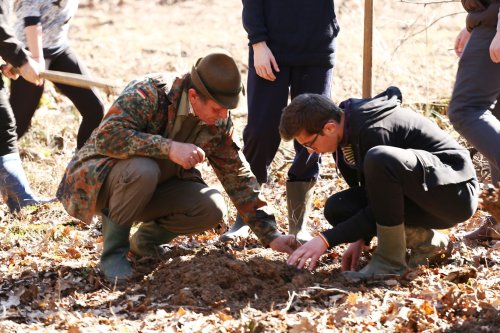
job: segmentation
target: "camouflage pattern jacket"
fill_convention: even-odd
[[[175,130],[178,116],[196,117],[186,109],[191,108],[186,100],[187,86],[189,74],[175,80],[170,90],[162,74],[152,74],[141,80],[130,82],[111,107],[99,127],[95,129],[88,141],[74,156],[67,167],[57,193],[59,199],[69,214],[88,223],[96,213],[96,204],[99,191],[108,174],[118,160],[138,156],[168,160],[168,155],[162,147]],[[203,149],[208,160],[239,213],[265,246],[281,234],[276,229],[275,219],[266,203],[260,197],[260,186],[250,170],[249,166],[232,137],[233,127],[230,116],[223,124],[208,126],[199,119],[193,143]],[[181,178],[191,178],[202,175],[195,169],[180,171],[177,176]]]

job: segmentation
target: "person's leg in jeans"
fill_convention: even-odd
[[[11,106],[9,102],[7,93],[3,85],[0,89],[0,156],[18,152],[16,125],[15,118]]]
[[[23,168],[21,159],[19,155],[17,140],[16,125],[14,115],[7,96],[5,88],[1,87],[0,90],[0,191],[6,201],[8,207],[11,212],[17,211],[24,206],[37,204],[48,201],[36,198],[31,189]]]
[[[67,85],[59,84],[55,84],[61,92],[71,100],[79,112],[82,116],[82,121],[79,128],[77,136],[77,149],[81,148],[85,142],[90,136],[93,130],[98,126],[102,119],[104,114],[104,105],[95,88],[89,89],[74,87]],[[82,61],[81,62],[73,51],[69,48],[53,58],[49,65],[49,69],[71,73],[88,75],[88,71]]]
[[[282,66],[279,73],[276,73],[276,81],[269,81],[262,78],[257,75],[253,67],[249,69],[247,85],[248,117],[247,124],[244,129],[243,134],[243,142],[244,140],[243,152],[251,168],[259,183],[263,184],[268,181],[268,169],[272,162],[275,156],[281,141],[278,128],[282,110],[287,104],[289,95],[290,77],[290,67]]]
[[[496,31],[493,27],[475,27],[460,60],[454,89],[448,112],[450,120],[457,131],[488,160],[490,167],[492,184],[498,188],[500,180],[500,147],[495,143],[500,142],[500,63],[493,63],[490,57],[489,48],[491,42]],[[499,239],[500,223],[492,217],[486,219],[485,223],[476,230],[464,237],[471,240],[480,240],[489,239],[493,237]]]
[[[319,94],[330,98],[331,94],[333,75],[333,67],[319,67],[305,66],[303,67],[292,67],[290,75],[290,95],[292,99],[301,94],[308,93]],[[305,148],[294,140],[294,146],[296,154],[293,162],[288,172],[288,178],[290,182],[311,181],[315,181],[319,175],[319,158],[318,154],[314,154],[310,155]]]
[[[448,111],[450,120],[456,130],[467,139],[467,141],[486,157],[490,164],[493,184],[497,184],[500,179],[500,148],[496,143],[500,142],[500,104],[498,100],[500,93],[500,63],[492,63],[489,52],[489,46],[496,32],[495,28],[487,27],[477,27],[472,31],[470,39],[459,62],[456,81]]]

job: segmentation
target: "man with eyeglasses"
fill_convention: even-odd
[[[316,267],[318,258],[329,248],[347,242],[352,243],[342,257],[342,269],[349,278],[367,278],[375,275],[402,274],[407,268],[435,262],[451,251],[451,244],[447,236],[435,230],[449,228],[470,218],[477,208],[478,200],[478,184],[474,168],[468,151],[430,120],[416,112],[401,107],[402,95],[397,87],[389,87],[386,91],[371,99],[348,99],[337,106],[329,99],[321,95],[305,94],[298,96],[283,111],[279,129],[283,140],[295,139],[312,153],[334,153],[337,167],[351,188],[331,195],[325,206],[325,216],[333,228],[323,232],[296,250],[288,259],[288,263],[299,268],[308,267],[311,271]],[[361,252],[375,234],[378,239],[378,245],[369,264],[360,271],[355,273]],[[412,250],[407,263],[406,256],[407,247]]]

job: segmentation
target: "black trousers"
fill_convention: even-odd
[[[18,152],[16,126],[15,118],[10,104],[8,98],[6,90],[1,83],[0,88],[0,156]],[[0,75],[0,80],[2,79]]]
[[[77,148],[81,148],[85,142],[90,136],[93,130],[98,126],[104,115],[104,106],[95,89],[88,89],[59,84],[55,84],[62,94],[68,97],[73,103],[82,116],[82,121],[79,128],[77,136]],[[20,138],[25,134],[31,124],[31,120],[38,106],[44,90],[44,86],[37,86],[27,81],[21,77],[11,83],[11,93],[10,100],[17,124],[17,133]],[[83,63],[76,56],[69,48],[52,57],[46,58],[46,64],[48,69],[77,74],[87,74],[87,70]]]
[[[325,208],[325,218],[335,227],[324,233],[332,246],[362,239],[368,240],[376,234],[376,224],[387,226],[394,226],[402,223],[406,225],[437,229],[445,229],[467,220],[474,214],[478,203],[478,184],[475,179],[465,182],[431,187],[426,191],[422,185],[424,177],[423,169],[414,152],[410,150],[387,146],[378,146],[369,150],[365,157],[364,164],[365,186],[352,188],[335,194],[328,199]]]

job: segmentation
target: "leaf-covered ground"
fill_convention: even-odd
[[[337,247],[323,256],[315,274],[286,267],[286,256],[261,247],[254,237],[231,244],[221,244],[218,237],[234,219],[235,210],[229,203],[229,221],[203,234],[175,239],[163,260],[131,259],[137,275],[125,287],[117,287],[106,283],[99,274],[98,264],[102,246],[101,224],[97,218],[88,226],[67,215],[58,202],[41,207],[25,209],[16,216],[8,215],[5,204],[0,204],[0,332],[51,331],[87,332],[398,332],[496,332],[500,326],[500,301],[499,242],[495,241],[481,243],[464,241],[463,235],[479,226],[487,213],[482,209],[470,220],[448,231],[455,244],[451,258],[438,267],[421,267],[401,277],[380,281],[346,281],[340,273],[340,258],[345,246]],[[84,0],[71,29],[72,44],[96,76],[112,79],[123,85],[132,78],[149,72],[165,70],[174,74],[186,71],[197,57],[214,48],[225,48],[232,52],[246,75],[246,37],[241,25],[241,2],[220,0],[138,1],[95,1],[93,8]],[[445,116],[440,113],[451,91],[457,61],[450,48],[464,18],[463,14],[440,17],[462,11],[458,2],[424,6],[394,1],[376,2],[375,31],[374,92],[393,84],[400,86],[408,104],[419,105],[443,128],[455,136]],[[73,152],[79,119],[71,104],[49,84],[30,131],[20,142],[26,171],[36,193],[53,197],[63,171]],[[361,81],[362,1],[335,1],[342,28],[332,97],[337,101],[360,94]],[[279,228],[286,233],[285,177],[291,155],[289,146],[283,145],[273,165],[271,181],[264,188],[264,197],[276,207]],[[327,196],[347,186],[337,177],[334,161],[325,155],[321,179],[315,188],[313,213],[309,222],[313,231],[327,228],[321,213]],[[476,154],[476,166],[482,181],[488,182],[487,164]],[[240,133],[246,120],[244,107],[234,113],[237,129]],[[202,165],[207,182],[221,187],[207,165]],[[116,94],[103,95],[108,106]],[[370,253],[365,253],[362,264],[369,260]],[[485,207],[496,201],[491,195]]]

